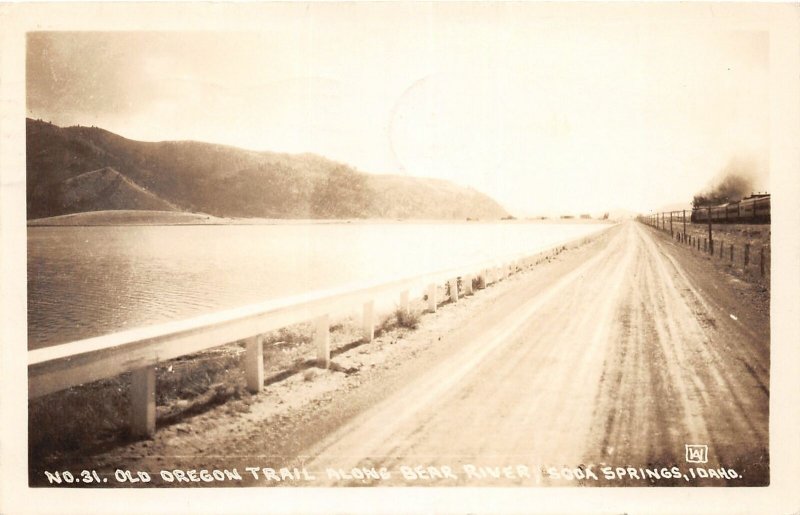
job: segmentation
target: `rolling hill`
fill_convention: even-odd
[[[308,219],[369,218],[436,219],[499,219],[507,214],[496,201],[482,193],[441,180],[368,174],[322,157],[310,154],[295,155],[245,150],[228,146],[190,141],[146,142],[133,141],[96,127],[60,127],[46,122],[27,119],[27,215],[30,219],[101,210],[149,210],[205,213],[220,217],[297,218]]]

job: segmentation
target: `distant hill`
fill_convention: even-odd
[[[313,154],[296,155],[250,151],[228,146],[188,141],[176,142],[141,142],[127,139],[100,128],[80,127],[63,128],[46,122],[27,119],[27,215],[29,219],[100,210],[148,210],[205,213],[220,217],[297,218],[306,219],[367,218],[454,219],[461,218],[498,219],[508,214],[497,202],[482,193],[441,180],[368,174]]]

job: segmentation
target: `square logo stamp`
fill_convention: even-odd
[[[693,463],[707,463],[708,459],[708,446],[700,444],[685,444],[685,458],[686,462]]]

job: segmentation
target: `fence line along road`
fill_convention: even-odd
[[[664,212],[641,216],[637,218],[640,222],[670,234],[670,236],[679,242],[684,243],[697,250],[707,253],[711,256],[717,255],[721,261],[727,255],[731,263],[735,265],[735,257],[740,256],[743,270],[747,271],[749,266],[755,265],[755,260],[751,258],[751,245],[745,242],[740,251],[735,251],[734,243],[725,243],[718,234],[718,246],[715,241],[712,229],[712,222],[710,216],[707,223],[692,224],[690,213],[687,217],[687,210],[682,211]],[[769,257],[765,251],[766,246],[762,245],[759,250],[758,264],[760,276],[764,277],[769,270]],[[701,225],[707,226],[707,237],[701,237],[687,233],[687,222],[693,227],[697,228]]]
[[[293,324],[314,320],[314,339],[318,364],[327,368],[330,364],[330,316],[361,306],[363,321],[363,341],[373,340],[376,321],[375,300],[378,296],[399,295],[398,308],[408,312],[411,292],[426,292],[429,311],[436,311],[438,284],[445,280],[449,286],[450,301],[458,302],[458,279],[462,278],[463,294],[472,293],[472,278],[480,278],[479,285],[485,287],[534,264],[536,259],[572,241],[586,240],[592,235],[572,240],[566,240],[534,254],[516,254],[512,256],[384,282],[373,282],[308,293],[218,312],[194,318],[130,330],[28,351],[29,400],[82,384],[130,372],[131,430],[136,436],[152,436],[156,428],[155,371],[158,363],[203,350],[244,340],[246,349],[243,364],[248,390],[254,393],[261,390],[264,383],[263,352],[263,334]]]

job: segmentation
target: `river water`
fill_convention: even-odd
[[[28,227],[28,349],[32,349],[191,316],[266,300],[369,280],[387,280],[526,252],[533,253],[604,229],[602,224],[513,223],[360,223],[248,225],[53,227]]]

